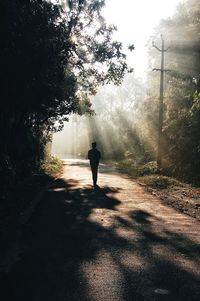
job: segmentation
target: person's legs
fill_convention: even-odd
[[[96,185],[97,181],[97,177],[98,165],[92,165],[91,168],[92,172],[93,184]]]

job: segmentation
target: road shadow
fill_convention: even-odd
[[[91,186],[79,187],[79,182],[69,178],[68,182],[59,179],[51,186],[45,194],[43,200],[38,206],[36,211],[26,227],[22,240],[24,251],[19,261],[5,279],[3,291],[6,296],[1,300],[40,301],[83,301],[104,300],[103,290],[98,293],[92,292],[88,285],[86,276],[83,271],[85,266],[92,264],[96,261],[100,253],[108,255],[120,275],[120,281],[116,284],[120,293],[118,300],[137,300],[142,301],[146,300],[195,301],[200,301],[200,277],[182,263],[179,257],[184,256],[185,260],[200,268],[199,256],[200,252],[200,246],[196,244],[185,235],[171,232],[168,227],[164,225],[162,220],[144,210],[135,210],[128,212],[127,217],[121,216],[119,209],[121,202],[117,197],[120,189],[107,186],[94,188]],[[102,224],[103,215],[99,213],[99,222],[98,213],[103,211],[112,217],[112,222],[108,227]],[[102,280],[102,287],[111,292],[112,296],[112,286],[104,286],[104,282],[109,275],[105,274]],[[166,295],[155,293],[158,287],[166,290]],[[156,232],[154,226],[155,221],[160,227],[160,233]],[[92,216],[95,211],[98,217],[93,221]],[[108,301],[116,301],[110,297]],[[91,277],[95,277],[95,270]]]

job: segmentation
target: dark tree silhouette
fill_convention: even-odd
[[[88,95],[96,93],[97,85],[112,82],[119,84],[127,70],[126,57],[122,52],[122,44],[112,40],[112,35],[116,27],[108,26],[100,13],[105,1],[79,0],[71,0],[64,6],[54,4],[49,1],[23,0],[3,0],[0,5],[0,19],[1,51],[0,61],[1,71],[1,95],[2,103],[1,107],[0,124],[2,137],[1,150],[1,156],[4,162],[1,167],[1,172],[8,168],[15,173],[22,169],[22,162],[25,170],[29,171],[38,166],[41,157],[48,132],[55,129],[55,121],[58,129],[61,128],[69,113],[75,112],[81,114],[91,112],[91,106]]]

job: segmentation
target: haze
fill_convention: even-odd
[[[122,86],[118,87],[110,86],[99,89],[99,93],[92,99],[93,107],[97,115],[91,118],[85,117],[71,116],[70,121],[66,123],[63,131],[58,133],[54,134],[53,138],[52,149],[53,154],[63,157],[80,156],[85,157],[90,144],[94,140],[101,140],[100,144],[110,158],[113,156],[112,149],[117,146],[121,149],[122,146],[119,147],[120,132],[117,124],[114,124],[114,120],[118,118],[118,125],[120,121],[125,128],[131,122],[136,123],[136,111],[133,112],[132,109],[139,101],[138,97],[141,97],[145,91],[145,80],[148,69],[147,64],[147,42],[153,32],[154,28],[162,18],[167,18],[172,16],[180,0],[154,0],[150,1],[146,0],[137,1],[129,0],[124,0],[122,6],[122,1],[111,0],[107,0],[103,13],[108,23],[116,25],[118,29],[114,37],[123,42],[124,48],[128,56],[128,62],[134,69],[134,73],[126,77]],[[122,104],[126,107],[124,120],[120,120],[117,109]],[[134,44],[136,49],[132,52],[126,50],[129,44]],[[150,148],[154,148],[152,139],[147,138],[150,143]],[[123,148],[127,148],[126,143]],[[141,136],[140,131],[137,135]],[[130,88],[138,86],[134,89]]]

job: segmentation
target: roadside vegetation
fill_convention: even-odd
[[[58,157],[48,154],[47,153],[41,163],[41,172],[45,173],[47,175],[55,178],[60,176],[63,170],[63,164],[61,160]]]
[[[186,185],[186,183],[183,183],[172,177],[164,175],[162,173],[158,168],[156,161],[152,161],[145,164],[138,164],[134,162],[130,159],[126,160],[123,160],[115,164],[115,165],[119,171],[126,174],[131,177],[136,179],[140,182],[149,187],[161,190],[161,189],[165,189],[171,187],[178,186],[180,187]]]
[[[135,179],[142,187],[154,195],[160,198],[164,204],[166,204],[174,208],[179,211],[189,215],[196,218],[196,219],[200,220],[200,188],[188,183],[182,182],[173,177],[164,175],[158,170],[156,161],[149,162],[143,165],[141,164],[137,165],[129,159],[130,160],[124,160],[117,163],[113,163],[118,170],[122,173],[130,177]]]

